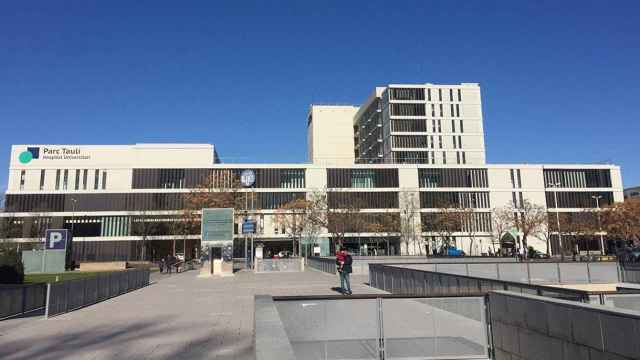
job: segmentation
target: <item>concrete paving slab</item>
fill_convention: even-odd
[[[261,294],[276,296],[293,295],[336,295],[330,288],[339,286],[339,277],[309,269],[305,272],[293,273],[254,274],[250,272],[238,272],[235,277],[219,278],[197,278],[198,272],[192,271],[164,277],[156,274],[157,282],[147,287],[79,310],[46,320],[41,317],[0,321],[0,359],[164,359],[175,358],[204,359],[253,359],[254,307],[254,295]],[[365,284],[366,276],[352,276],[353,294],[384,293]]]

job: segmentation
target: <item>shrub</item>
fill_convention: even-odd
[[[0,283],[5,284],[22,284],[24,280],[24,268],[20,254],[16,248],[2,248],[0,251]]]

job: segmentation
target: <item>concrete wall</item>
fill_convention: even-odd
[[[311,109],[311,119],[308,125],[308,149],[309,161],[315,164],[336,165],[350,165],[354,164],[354,147],[353,118],[359,108],[355,106],[322,106],[314,105]]]
[[[489,292],[490,319],[496,360],[565,359],[569,360],[588,359],[640,359],[640,312],[613,309],[597,305],[591,305],[531,295],[519,294],[503,291]]]

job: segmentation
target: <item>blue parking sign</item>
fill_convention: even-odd
[[[69,233],[67,229],[47,229],[45,236],[45,248],[48,250],[65,250],[67,242],[69,237]]]

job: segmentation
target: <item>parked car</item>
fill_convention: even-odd
[[[456,247],[449,247],[446,252],[446,255],[449,256],[465,256],[465,254],[463,250],[455,248]]]
[[[533,259],[548,259],[549,257],[550,256],[545,253],[541,252],[537,250],[533,250],[533,251],[529,253],[529,257]]]

